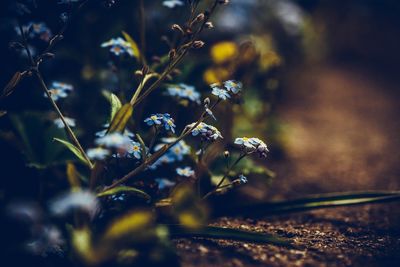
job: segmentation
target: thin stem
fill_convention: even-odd
[[[43,77],[38,69],[34,69],[35,71],[34,70],[35,75],[39,81],[40,84],[46,95],[53,107],[56,112],[63,123],[66,131],[71,140],[78,149],[89,165],[89,166],[92,170],[93,166],[93,165],[91,161],[85,152],[77,138],[68,124],[65,119],[65,118],[62,113],[58,106],[53,99],[52,100],[51,94],[47,86],[44,81]]]
[[[209,12],[209,15],[205,17],[204,21],[201,25],[193,35],[189,42],[185,45],[180,46],[180,47],[177,51],[178,56],[170,63],[164,71],[154,83],[139,97],[134,101],[131,100],[131,105],[134,107],[142,101],[162,83],[166,78],[170,72],[174,69],[176,65],[178,65],[191,48],[195,41],[199,33],[203,30],[211,15],[215,10],[218,4],[218,0],[215,0]]]
[[[220,189],[223,183],[227,177],[230,171],[248,154],[241,154],[233,164],[229,167],[224,174],[224,175],[219,182],[215,188],[204,196],[203,199],[205,199],[207,198],[216,192],[217,192],[218,189]]]
[[[144,0],[140,0],[139,14],[140,20],[140,35],[141,47],[140,60],[143,66],[146,65],[147,65],[146,60],[145,53],[146,55],[146,41],[145,34],[146,28],[145,15]]]
[[[157,127],[158,126],[153,125],[154,133],[154,134],[151,140],[149,146],[147,155],[148,154],[150,154],[150,152],[152,149],[155,143],[157,137],[159,133],[159,131]]]

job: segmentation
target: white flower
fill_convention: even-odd
[[[125,148],[130,145],[131,140],[130,139],[130,138],[126,136],[119,133],[111,133],[96,139],[95,142],[98,145],[103,145],[109,148],[113,148],[118,149]]]
[[[194,176],[195,172],[189,167],[186,167],[182,168],[176,168],[176,171],[178,175],[187,177]]]
[[[92,148],[87,150],[87,154],[90,159],[95,160],[102,160],[106,158],[110,153],[110,151],[106,149],[99,147],[97,148]]]
[[[51,213],[57,216],[61,216],[65,215],[74,209],[79,209],[87,212],[92,219],[96,214],[100,207],[100,205],[97,199],[96,195],[91,192],[87,191],[77,191],[75,192],[69,192],[62,195],[57,198],[50,203],[50,209]]]
[[[70,118],[68,117],[64,117],[64,119],[66,123],[69,127],[75,127],[76,125],[75,119]],[[59,128],[64,128],[65,126],[62,120],[60,119],[62,118],[58,118],[53,121],[55,125]]]
[[[163,5],[169,8],[173,8],[177,6],[182,6],[185,4],[180,0],[164,0],[163,3]]]

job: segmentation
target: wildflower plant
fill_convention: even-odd
[[[138,80],[129,86],[133,91],[107,92],[112,112],[103,129],[92,135],[90,142],[82,143],[73,129],[80,125],[79,120],[65,116],[60,100],[68,97],[71,92],[81,90],[69,84],[55,81],[48,85],[41,66],[54,57],[57,44],[62,40],[71,19],[89,0],[63,1],[58,4],[69,7],[62,14],[63,27],[55,34],[43,23],[32,22],[26,25],[20,23],[17,28],[19,39],[14,42],[14,46],[19,46],[27,56],[27,64],[23,71],[17,71],[5,88],[2,97],[10,95],[21,81],[28,78],[38,82],[57,117],[53,122],[56,127],[65,131],[65,139],[55,138],[54,144],[60,143],[74,155],[74,159],[66,161],[66,178],[70,187],[51,202],[48,214],[64,220],[62,232],[50,224],[43,228],[54,233],[54,241],[47,244],[72,255],[72,259],[91,265],[99,265],[109,262],[121,263],[121,258],[142,259],[142,254],[150,255],[161,248],[166,257],[157,257],[149,261],[171,260],[169,239],[191,233],[196,236],[239,239],[253,241],[256,235],[259,241],[282,245],[288,243],[278,238],[230,229],[207,227],[212,199],[230,190],[243,186],[251,181],[251,173],[244,173],[240,166],[244,159],[256,155],[264,161],[269,151],[265,142],[257,137],[239,137],[232,139],[218,130],[219,116],[218,108],[233,105],[232,99],[239,98],[246,88],[240,81],[228,80],[203,86],[204,91],[197,90],[189,81],[171,83],[182,61],[193,51],[202,48],[205,44],[199,37],[214,27],[210,19],[218,8],[230,2],[221,0],[205,1],[194,0],[184,1],[162,1],[163,8],[189,8],[188,20],[182,25],[172,24],[171,30],[177,37],[175,42],[170,42],[170,50],[154,62],[150,62],[146,50],[145,0],[139,0],[139,44],[124,30],[121,36],[102,42],[99,46],[108,50],[114,67],[122,57],[132,61],[134,68],[129,70]],[[192,123],[180,119],[171,105],[171,110],[146,111],[142,105],[150,96],[164,89],[163,95],[196,104],[197,109],[187,105],[188,112],[196,117]],[[215,176],[210,163],[205,160],[205,155],[214,148],[220,149],[215,153],[224,163],[224,170]],[[48,45],[42,51],[33,54],[31,50],[31,40],[36,38]],[[112,6],[118,1],[105,1],[107,6]],[[218,177],[213,182],[211,176]],[[62,241],[63,237],[69,245]],[[47,248],[40,252],[48,252]]]

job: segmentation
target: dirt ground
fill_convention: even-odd
[[[292,198],[314,193],[334,192],[356,190],[399,189],[400,159],[400,121],[398,117],[400,113],[399,95],[393,85],[371,78],[370,73],[348,68],[319,67],[292,74],[297,80],[288,86],[288,93],[279,111],[282,121],[288,125],[287,138],[287,158],[279,162],[273,162],[271,168],[279,174],[267,196],[271,199]],[[297,249],[282,248],[270,245],[258,245],[241,242],[206,240],[179,240],[175,241],[183,266],[391,266],[400,266],[400,214],[398,203],[390,203],[338,208],[258,219],[240,218],[222,218],[213,223],[216,225],[270,233],[293,239],[301,248]]]

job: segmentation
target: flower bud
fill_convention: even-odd
[[[210,103],[210,99],[208,97],[206,98],[205,98],[203,102],[206,107],[208,107]]]
[[[218,3],[222,5],[226,5],[229,4],[229,0],[219,0]]]
[[[224,157],[227,158],[230,156],[230,152],[227,150],[225,151],[224,152]]]
[[[172,60],[175,58],[176,54],[176,50],[174,49],[173,49],[169,51],[169,59]]]
[[[173,24],[171,27],[172,30],[174,30],[178,31],[182,34],[184,34],[184,30],[177,24]]]
[[[203,41],[197,40],[199,41],[195,41],[193,44],[193,48],[198,49],[203,47],[205,43]]]
[[[206,23],[205,24],[205,28],[210,29],[214,28],[214,26],[212,22],[208,22]]]

